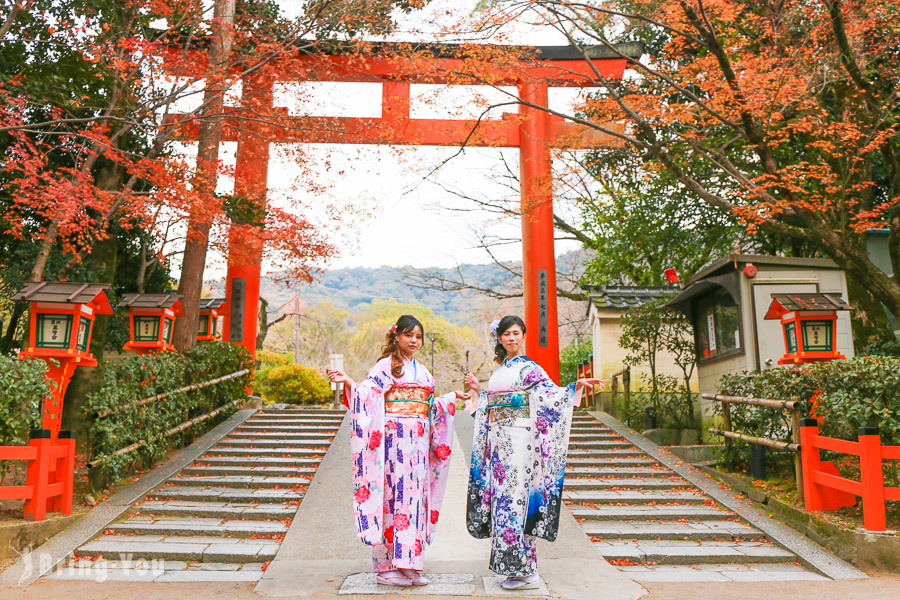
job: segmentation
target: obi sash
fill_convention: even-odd
[[[412,383],[414,384],[396,384],[385,393],[385,413],[390,415],[429,418],[431,405],[434,397],[432,388]]]
[[[490,423],[494,423],[503,420],[521,418],[530,419],[530,412],[528,398],[528,394],[520,390],[501,390],[499,391],[487,392],[487,409]]]

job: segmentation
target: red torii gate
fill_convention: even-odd
[[[546,369],[551,378],[559,382],[559,352],[552,198],[551,147],[590,148],[616,143],[613,138],[520,102],[518,114],[505,113],[501,120],[412,119],[410,115],[410,84],[516,86],[521,101],[547,108],[549,87],[588,87],[596,85],[598,72],[607,81],[621,80],[628,56],[638,56],[641,50],[624,44],[619,54],[603,48],[588,49],[589,62],[575,46],[515,47],[518,58],[507,60],[513,48],[493,46],[464,47],[452,44],[410,44],[366,43],[364,52],[304,54],[273,62],[243,78],[241,106],[227,116],[222,141],[237,141],[234,194],[265,204],[270,142],[505,147],[519,147],[522,219],[524,318],[529,335],[528,354]],[[285,108],[273,106],[273,84],[290,81],[382,83],[382,114],[380,118],[327,117],[292,117]],[[223,339],[244,344],[255,355],[262,251],[259,242],[231,236],[225,294],[232,304],[223,329]],[[197,139],[196,123],[181,123],[178,136],[184,140]]]

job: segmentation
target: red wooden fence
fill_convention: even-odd
[[[886,527],[886,511],[885,502],[889,500],[900,500],[900,487],[885,487],[884,482],[883,460],[900,459],[900,446],[882,446],[879,429],[875,427],[861,427],[858,431],[858,441],[854,442],[820,436],[816,419],[806,418],[801,421],[801,449],[806,510],[812,511],[831,510],[854,505],[857,496],[862,498],[864,523],[866,529],[873,531],[884,531]],[[860,475],[859,481],[842,477],[833,463],[821,460],[820,450],[827,450],[859,457]]]
[[[36,521],[44,520],[47,512],[60,512],[71,515],[74,480],[75,440],[69,431],[60,431],[57,440],[52,440],[50,429],[37,429],[32,431],[29,446],[0,446],[0,460],[28,461],[26,484],[15,486],[0,486],[0,500],[21,499],[26,500],[24,510],[25,518]]]

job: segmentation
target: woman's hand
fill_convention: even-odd
[[[347,375],[342,371],[335,369],[326,369],[326,374],[332,383],[344,383],[351,386],[355,385],[355,382]]]
[[[577,379],[575,387],[576,391],[579,389],[588,387],[599,386],[601,391],[606,387],[602,380],[595,378],[584,378],[582,379]]]
[[[584,378],[582,379],[578,379],[575,384],[575,390],[576,392],[574,406],[580,407],[582,398],[583,390],[587,388],[591,388],[594,386],[599,386],[601,391],[605,386],[602,380],[594,378]]]
[[[476,396],[480,395],[482,390],[481,386],[478,380],[472,373],[468,373],[465,377],[464,382],[466,388],[472,390]]]

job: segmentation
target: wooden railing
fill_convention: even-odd
[[[131,452],[148,444],[149,442],[170,437],[194,425],[207,420],[216,416],[225,410],[245,400],[245,398],[238,398],[219,407],[205,414],[186,420],[155,437],[139,441],[85,463],[88,468],[93,468],[114,457]],[[121,410],[143,406],[151,402],[163,400],[168,397],[180,393],[187,393],[247,375],[251,372],[248,368],[204,382],[194,384],[164,393],[141,399],[133,404],[120,405],[101,411],[96,414],[97,419],[105,418]]]
[[[26,485],[0,486],[0,500],[17,499],[25,500],[24,513],[25,518],[36,521],[44,521],[47,512],[61,512],[68,515],[72,513],[72,504],[74,477],[75,440],[67,430],[60,431],[56,440],[51,439],[50,429],[36,429],[31,431],[31,438],[28,446],[0,446],[0,460],[15,461],[28,461]]]
[[[803,480],[803,467],[800,454],[801,446],[800,432],[801,414],[799,397],[788,401],[723,395],[704,393],[701,397],[722,404],[722,417],[723,428],[708,428],[709,432],[726,438],[726,445],[728,439],[734,439],[775,449],[781,451],[794,452],[794,466],[798,497],[802,503],[804,497]],[[730,404],[738,404],[771,408],[791,411],[791,424],[792,442],[786,442],[732,431]]]
[[[630,367],[626,366],[619,371],[615,373],[611,376],[610,388],[611,396],[612,408],[614,408],[619,386],[619,379],[621,376],[623,392],[623,403],[627,412],[630,402],[630,397],[631,391],[630,384],[631,380]]]

